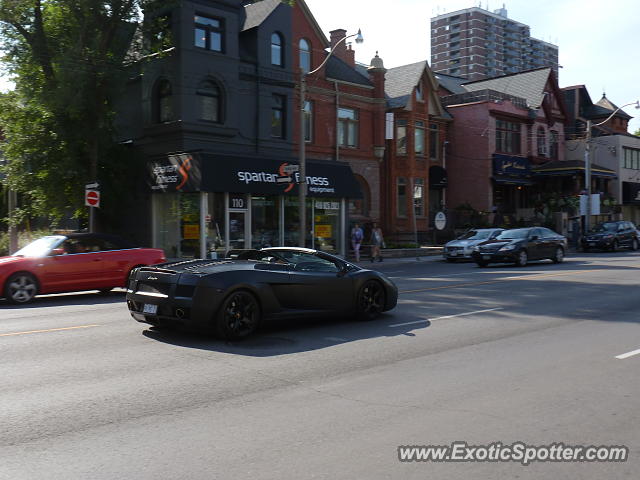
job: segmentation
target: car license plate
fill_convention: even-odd
[[[457,251],[451,251],[450,254],[452,256],[457,256]]]
[[[155,315],[157,312],[157,308],[158,306],[154,304],[144,304],[143,309],[143,313]]]
[[[589,244],[590,246],[594,246],[597,244],[594,242],[590,242]]]
[[[491,256],[489,255],[484,255],[481,257],[485,260],[487,260],[491,258]]]

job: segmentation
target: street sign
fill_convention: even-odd
[[[100,207],[100,192],[96,190],[91,190],[87,189],[85,192],[85,206],[93,207],[98,208]]]
[[[86,190],[98,190],[99,188],[100,187],[98,182],[93,182],[95,183],[86,184],[85,187]]]

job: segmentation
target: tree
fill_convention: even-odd
[[[634,134],[635,136],[639,136],[640,138],[640,128],[634,132]]]
[[[0,0],[0,41],[3,45],[3,68],[14,78],[16,89],[0,97],[0,125],[6,140],[2,148],[6,161],[7,184],[23,196],[23,215],[43,215],[58,219],[72,211],[77,216],[83,216],[83,184],[97,180],[116,198],[124,198],[124,176],[115,175],[123,162],[122,147],[113,143],[113,103],[126,79],[131,58],[140,58],[154,49],[166,47],[167,36],[156,42],[140,42],[141,18],[146,9],[157,9],[174,3],[167,0]]]

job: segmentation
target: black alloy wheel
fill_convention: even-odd
[[[479,267],[483,268],[488,266],[489,262],[481,260],[476,261],[476,262]]]
[[[562,247],[557,247],[555,251],[555,255],[552,259],[553,263],[557,263],[555,264],[561,263],[564,259],[564,251]]]
[[[357,308],[358,318],[362,320],[372,320],[378,317],[383,310],[385,302],[385,293],[382,285],[377,281],[373,280],[369,280],[361,287],[357,300]]]
[[[8,302],[15,304],[24,304],[30,302],[38,294],[38,284],[34,276],[26,272],[21,272],[13,274],[9,277],[5,285],[4,295]]]
[[[527,265],[528,261],[528,255],[526,251],[527,250],[522,250],[517,254],[517,258],[515,264],[515,265],[519,267],[524,267]]]
[[[618,250],[619,246],[618,240],[616,239],[615,238],[611,245],[611,250],[612,252],[616,252]]]
[[[638,239],[637,238],[633,238],[631,244],[631,250],[633,251],[637,251],[639,247],[638,243]]]
[[[244,290],[240,290],[232,293],[225,299],[221,306],[217,316],[216,327],[217,333],[220,337],[231,341],[244,339],[250,335],[257,329],[261,315],[259,303],[253,294]]]

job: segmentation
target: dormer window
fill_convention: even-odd
[[[278,33],[273,33],[271,36],[271,64],[280,67],[284,66],[283,49],[283,43],[281,35]]]

